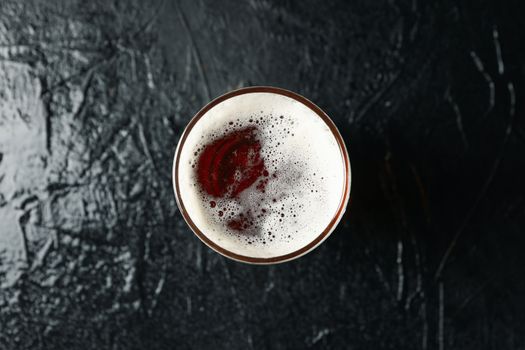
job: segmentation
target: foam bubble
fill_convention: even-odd
[[[194,126],[181,149],[178,176],[181,198],[187,212],[201,232],[218,245],[237,254],[260,258],[268,258],[287,254],[306,246],[325,229],[336,213],[344,193],[344,161],[336,139],[327,125],[315,112],[296,100],[279,94],[257,92],[238,95],[213,106]],[[251,127],[260,145],[260,155],[264,162],[264,170],[253,184],[233,198],[229,195],[213,196],[207,193],[200,184],[196,175],[200,157],[207,146],[227,134]]]

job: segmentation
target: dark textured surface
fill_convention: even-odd
[[[302,349],[307,348],[364,349],[525,349],[525,119],[523,113],[525,65],[525,30],[519,2],[442,1],[278,1],[182,2],[1,0],[0,15],[0,349]],[[319,249],[296,261],[271,267],[252,267],[229,261],[206,248],[187,228],[177,210],[170,180],[171,160],[178,137],[191,116],[210,99],[233,88],[250,85],[274,85],[294,90],[313,100],[333,118],[347,141],[353,168],[352,203],[339,228]]]

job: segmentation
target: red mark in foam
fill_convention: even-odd
[[[238,231],[243,231],[252,225],[250,225],[248,219],[245,217],[241,217],[239,216],[238,218],[232,219],[228,221],[228,227],[233,230]]]
[[[227,224],[230,229],[237,231],[243,231],[250,228],[254,225],[254,218],[251,212],[251,210],[248,210],[247,212],[239,214],[236,218],[229,220]]]
[[[261,145],[257,138],[257,129],[253,126],[229,133],[205,146],[197,162],[197,179],[201,187],[207,194],[217,198],[238,198],[239,194],[251,186],[261,177],[255,188],[264,193],[268,179],[269,173],[265,168],[264,161],[260,154]],[[253,226],[253,216],[249,211],[229,220],[227,224],[230,229],[237,231],[243,231]],[[216,203],[211,200],[210,207],[215,207]],[[221,217],[225,214],[220,210],[218,215]]]
[[[270,175],[268,171],[264,169],[263,174],[264,178],[261,179],[256,186],[257,190],[258,190],[263,193],[265,193],[266,189],[266,187],[270,179],[269,176]],[[277,176],[275,172],[272,176],[273,178],[277,178]]]
[[[253,184],[265,171],[264,161],[260,154],[261,146],[255,135],[257,131],[255,127],[249,127],[226,134],[221,138],[205,146],[197,162],[197,175],[198,181],[205,192],[214,197],[219,197],[236,198],[242,192]]]
[[[268,180],[267,178],[259,181],[256,187],[260,192],[265,193],[266,185],[268,184]]]

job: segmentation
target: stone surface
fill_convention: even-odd
[[[519,2],[338,1],[328,2],[304,1],[83,1],[2,0],[0,8],[0,349],[281,349],[328,348],[341,349],[525,349],[525,181],[525,120],[524,113],[525,33]],[[270,267],[248,266],[229,261],[206,248],[189,230],[176,209],[170,178],[172,157],[178,138],[192,115],[210,99],[232,89],[251,85],[273,85],[295,90],[314,101],[332,117],[345,137],[352,160],[353,182],[351,206],[335,233],[318,249],[297,261]]]

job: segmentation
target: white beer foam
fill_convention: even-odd
[[[180,154],[179,168],[177,173],[180,190],[180,198],[189,216],[201,232],[219,246],[234,253],[255,258],[271,258],[291,253],[307,245],[322,233],[334,217],[344,196],[345,164],[343,156],[335,137],[327,125],[313,110],[293,99],[279,94],[256,92],[242,94],[228,99],[214,106],[197,122],[189,133]],[[196,179],[197,160],[205,145],[233,130],[240,129],[253,125],[259,130],[258,135],[262,147],[261,155],[270,174],[264,194],[256,189],[257,181],[236,199],[227,198],[217,199],[204,193]],[[226,226],[229,215],[237,216],[249,208],[263,216],[255,220],[254,228],[241,233]],[[212,200],[218,204],[213,208],[209,205]],[[223,217],[217,214],[223,210]]]

